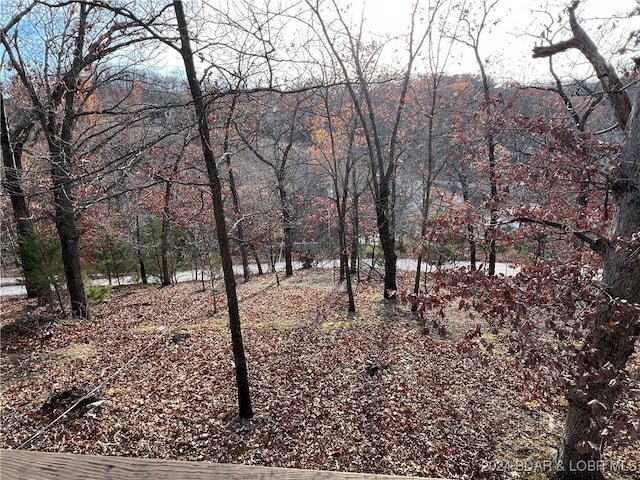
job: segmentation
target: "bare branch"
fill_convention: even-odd
[[[580,50],[589,61],[595,70],[596,74],[609,98],[612,103],[615,116],[622,130],[626,130],[627,123],[631,110],[631,102],[622,83],[615,70],[603,57],[595,44],[586,32],[579,24],[575,15],[575,11],[580,2],[576,0],[567,10],[569,14],[569,21],[573,35],[570,39],[547,46],[536,46],[533,50],[533,58],[547,57],[574,48]]]
[[[603,255],[607,253],[611,246],[609,241],[603,237],[593,238],[589,237],[585,232],[573,230],[567,225],[552,221],[529,217],[517,217],[501,223],[532,223],[556,229],[561,231],[564,233],[569,233],[571,234],[580,240],[588,244],[591,249],[598,254]]]
[[[577,39],[571,37],[571,39],[559,42],[550,45],[538,46],[533,47],[533,58],[542,58],[549,57],[573,48],[580,48]]]

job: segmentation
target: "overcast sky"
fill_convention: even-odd
[[[480,52],[484,60],[488,60],[487,70],[496,80],[516,80],[524,83],[548,76],[548,61],[544,59],[531,59],[531,51],[536,42],[536,36],[543,31],[545,24],[551,26],[556,35],[555,40],[570,38],[570,31],[559,32],[558,17],[573,0],[499,0],[489,15],[490,22],[499,21],[481,36]],[[600,48],[603,55],[615,64],[621,60],[619,56],[612,55],[632,28],[640,28],[637,17],[632,20],[621,18],[617,21],[618,28],[615,33],[606,28],[599,28],[606,19],[615,16],[623,17],[639,4],[640,0],[582,0],[577,12],[581,24]],[[367,23],[372,31],[399,34],[407,29],[413,0],[361,0],[364,6]],[[468,48],[457,44],[448,63],[448,71],[452,73],[477,73],[475,61]],[[586,70],[586,62],[576,50],[553,60],[558,73],[568,73],[572,70]],[[466,0],[469,6],[482,0]],[[421,0],[421,4],[427,4],[429,0]]]

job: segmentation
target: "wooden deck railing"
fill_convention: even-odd
[[[353,480],[357,479],[370,480],[384,480],[418,478],[381,475],[295,469],[227,464],[119,457],[51,453],[22,450],[0,450],[0,479],[5,480],[198,480],[235,480],[240,479],[263,480],[267,479],[282,480]]]

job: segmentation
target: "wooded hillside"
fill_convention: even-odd
[[[73,2],[15,2],[1,13],[2,256],[3,275],[21,278],[28,300],[8,301],[2,348],[18,366],[10,396],[24,391],[20,373],[48,364],[57,329],[67,329],[54,350],[93,344],[83,363],[118,355],[124,367],[145,341],[132,342],[125,296],[151,295],[144,303],[153,317],[197,315],[208,326],[225,309],[226,333],[214,340],[232,351],[227,355],[199,347],[172,357],[183,345],[179,331],[172,349],[158,350],[157,365],[190,367],[180,378],[199,390],[235,377],[235,394],[225,390],[225,408],[202,396],[186,401],[229,421],[237,413],[239,424],[256,426],[254,407],[289,401],[280,390],[269,397],[263,389],[275,366],[265,352],[278,347],[290,327],[298,336],[285,346],[299,355],[284,378],[323,377],[315,369],[359,358],[350,345],[362,334],[364,344],[393,341],[398,354],[344,367],[382,380],[408,356],[410,376],[438,376],[426,383],[401,384],[402,402],[431,387],[427,401],[445,409],[466,401],[466,413],[451,413],[473,425],[473,389],[484,370],[467,372],[480,357],[501,383],[522,374],[512,394],[520,408],[530,401],[522,382],[533,381],[537,393],[565,411],[564,425],[548,472],[556,479],[604,479],[608,445],[635,470],[638,460],[617,444],[638,445],[639,431],[634,353],[640,331],[640,110],[637,4],[622,12],[604,11],[596,23],[581,3],[527,10],[540,34],[516,40],[530,43],[530,61],[548,65],[546,79],[525,84],[504,78],[509,67],[483,51],[501,19],[498,1],[477,0],[461,5],[443,0],[416,2],[407,13],[403,34],[374,33],[365,14],[333,1],[309,0],[278,5],[242,1],[227,5],[174,2]],[[435,436],[412,438],[414,431],[443,424],[431,405],[399,405],[388,390],[383,411],[396,428],[391,434],[372,412],[349,446],[334,446],[338,460],[310,460],[324,444],[320,419],[311,429],[316,453],[287,444],[289,456],[274,463],[306,462],[317,467],[430,473],[427,447]],[[438,476],[499,477],[498,469],[479,469],[491,448],[518,443],[486,443],[455,430],[459,445],[438,447],[452,456],[432,464]],[[16,403],[6,418],[20,426],[8,447],[25,447],[23,435],[56,409],[57,394],[85,403],[93,395],[70,386],[83,362],[52,377],[63,388],[40,407]],[[323,264],[335,262],[327,296],[286,289],[304,272]],[[453,400],[440,389],[453,364],[470,377]],[[323,415],[325,424],[358,424],[355,404]],[[256,340],[256,325],[274,313],[277,335]],[[98,356],[98,324],[105,339],[121,338],[129,346],[117,354],[112,344]],[[294,384],[288,397],[306,403],[305,422],[313,417],[314,400]],[[165,421],[144,409],[138,422],[147,435]],[[58,450],[69,439],[64,422],[42,448]],[[176,285],[179,272],[190,272],[207,295]],[[359,391],[344,378],[334,385],[336,398]],[[368,428],[373,448],[356,454],[351,450]],[[452,73],[451,65],[460,54],[470,59],[467,73]],[[269,463],[271,451],[259,440],[255,462]],[[200,378],[205,365],[218,363],[219,378]],[[179,290],[182,306],[153,299]],[[251,304],[238,295],[267,282]],[[455,340],[448,337],[461,316],[469,323]],[[515,276],[503,276],[496,268],[500,261],[512,265]],[[376,281],[378,304],[361,293]],[[369,332],[367,312],[385,310]],[[124,435],[111,419],[102,424],[113,435]],[[223,461],[239,460],[228,451],[209,454]],[[411,274],[400,273],[399,260],[416,266]],[[185,431],[185,456],[197,439]],[[131,446],[130,455],[143,455],[146,447]],[[421,351],[443,348],[437,359]],[[237,412],[228,408],[228,399],[236,397]],[[275,422],[257,435],[278,431]],[[326,338],[322,327],[336,321]],[[155,329],[165,322],[144,320]],[[95,387],[95,371],[86,380]]]

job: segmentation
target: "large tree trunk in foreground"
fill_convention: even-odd
[[[221,185],[215,158],[212,148],[204,100],[196,72],[190,42],[190,38],[181,1],[173,1],[181,40],[181,54],[185,67],[188,82],[197,115],[199,132],[203,154],[210,182],[218,242],[219,244],[226,290],[230,327],[235,365],[238,396],[239,417],[247,419],[251,418],[253,414],[250,395],[247,366],[243,343],[235,280],[225,217]]]
[[[557,480],[603,480],[602,448],[605,444],[602,433],[605,423],[611,418],[621,382],[617,380],[632,354],[640,331],[640,90],[637,91],[633,106],[616,72],[599,53],[596,46],[578,23],[574,13],[580,2],[575,0],[568,9],[572,38],[552,45],[534,47],[534,57],[547,57],[574,48],[580,50],[593,66],[610,101],[619,126],[626,136],[617,164],[617,169],[612,172],[611,193],[617,216],[613,219],[611,240],[602,238],[591,241],[591,248],[603,256],[603,284],[611,300],[602,306],[597,314],[594,327],[587,337],[580,353],[580,366],[585,371],[576,381],[576,385],[567,392],[568,408],[564,436],[559,446],[557,464],[552,476]]]
[[[608,294],[612,299],[608,305],[603,305],[597,315],[595,328],[590,332],[581,350],[581,361],[585,370],[584,384],[578,384],[566,394],[569,404],[564,436],[559,451],[557,479],[600,479],[605,478],[598,467],[602,452],[599,447],[602,440],[601,431],[612,414],[615,402],[619,394],[619,382],[613,382],[625,367],[631,355],[640,332],[639,316],[640,292],[640,91],[637,92],[633,110],[627,123],[627,137],[620,155],[618,178],[613,184],[612,193],[617,212],[613,224],[612,241],[599,240],[591,246],[603,256],[603,282]]]
[[[54,157],[53,161],[52,174],[54,189],[55,211],[55,223],[61,245],[62,258],[73,318],[89,319],[89,309],[85,291],[80,259],[80,250],[79,245],[80,233],[76,222],[73,197],[68,187],[70,181],[65,167],[59,164],[66,161]]]
[[[79,71],[76,67],[77,75],[68,79],[68,89],[64,95],[64,112],[59,133],[58,133],[54,114],[49,114],[45,129],[52,164],[51,169],[51,174],[53,185],[55,208],[55,223],[61,245],[62,257],[73,318],[89,319],[89,308],[86,296],[81,264],[79,243],[80,237],[80,232],[77,226],[72,163],[73,127],[76,119],[75,100]],[[87,19],[87,13],[83,6],[75,54],[76,64],[80,59]]]

